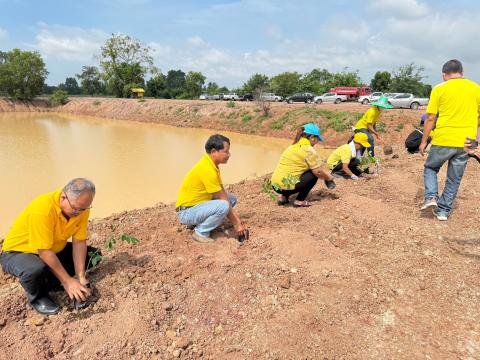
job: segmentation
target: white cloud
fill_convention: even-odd
[[[378,12],[389,15],[395,18],[416,18],[424,16],[428,14],[430,10],[427,5],[417,0],[370,0],[370,7],[374,12]]]
[[[8,34],[7,30],[6,30],[2,28],[0,28],[0,40],[7,39],[8,35]]]
[[[39,30],[36,36],[36,43],[32,46],[47,57],[56,58],[72,61],[91,61],[94,55],[99,53],[101,47],[110,35],[98,29],[87,29],[58,25],[50,25],[43,23],[39,23]]]

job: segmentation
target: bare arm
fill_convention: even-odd
[[[425,150],[427,146],[427,141],[430,134],[430,133],[435,126],[436,122],[436,116],[433,114],[428,114],[427,120],[425,122],[424,126],[424,130],[421,143],[419,147],[420,152],[423,157]]]
[[[342,163],[342,169],[350,178],[353,174],[353,172],[349,169],[348,165],[350,164]]]
[[[52,250],[48,249],[46,250],[39,250],[39,256],[42,261],[44,261],[53,273],[59,280],[62,284],[70,298],[85,301],[86,297],[90,295],[90,290],[85,287],[76,279],[72,277],[68,274],[55,253]]]
[[[89,282],[86,278],[86,274],[85,263],[87,255],[87,244],[85,240],[77,240],[73,238],[72,244],[73,260],[75,269],[75,273],[78,279],[82,285],[85,285]]]
[[[326,180],[330,180],[328,181],[334,180],[334,177],[319,167],[318,167],[311,170],[314,175],[321,179]]]
[[[377,137],[378,141],[379,139],[379,135],[375,128],[376,127],[371,124],[368,124],[367,127],[370,132]]]

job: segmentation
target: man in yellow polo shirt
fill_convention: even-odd
[[[424,166],[425,200],[421,210],[433,209],[434,215],[438,220],[446,221],[452,210],[454,201],[466,167],[468,155],[464,150],[464,145],[466,138],[476,139],[477,135],[479,108],[480,110],[480,87],[474,82],[463,78],[463,67],[460,61],[453,59],[444,64],[442,70],[444,82],[434,87],[431,93],[427,110],[428,116],[424,126],[424,131],[419,151],[423,156],[427,145],[427,141],[432,129],[435,128],[435,135],[432,141],[432,146]],[[448,166],[446,182],[442,195],[438,198],[438,186],[437,175],[441,167],[448,161]]]
[[[328,157],[327,162],[328,167],[332,171],[332,175],[336,176],[349,178],[357,181],[362,172],[358,167],[360,162],[357,158],[357,152],[370,147],[367,135],[363,133],[356,133],[352,141],[339,147]]]
[[[239,239],[243,239],[248,236],[248,231],[233,208],[237,201],[235,196],[224,189],[220,174],[219,164],[226,164],[230,156],[230,142],[228,138],[219,134],[210,136],[205,145],[206,154],[200,160],[188,173],[182,182],[176,204],[176,210],[181,223],[190,226],[195,226],[192,236],[193,240],[203,243],[213,242],[214,241],[210,236],[211,231],[220,226],[226,217],[232,222]]]
[[[0,261],[3,271],[17,277],[25,291],[28,299],[35,310],[41,314],[50,315],[55,314],[61,309],[49,296],[48,292],[57,288],[62,285],[70,298],[79,302],[85,302],[91,291],[87,287],[86,268],[88,261],[87,252],[97,250],[86,245],[89,210],[95,194],[95,187],[93,183],[83,178],[72,179],[63,189],[41,195],[34,199],[18,216],[3,243]],[[67,242],[70,237],[73,242]]]

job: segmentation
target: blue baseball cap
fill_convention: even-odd
[[[304,133],[309,135],[313,135],[318,137],[320,141],[324,141],[324,139],[321,134],[320,129],[317,124],[312,123],[308,123],[304,125],[303,124]]]

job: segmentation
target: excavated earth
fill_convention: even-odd
[[[423,157],[404,153],[401,141],[417,121],[422,111],[395,110],[384,120],[390,127],[382,142],[393,146],[394,155],[383,155],[380,147],[380,175],[363,178],[359,181],[337,180],[337,189],[329,190],[319,181],[311,195],[312,206],[308,208],[280,207],[261,190],[263,177],[228,186],[239,197],[238,212],[250,228],[251,238],[243,244],[237,242],[228,223],[213,235],[217,240],[214,244],[195,244],[190,237],[191,231],[178,223],[173,204],[158,204],[154,207],[130,211],[91,221],[89,243],[101,247],[111,235],[129,234],[141,240],[138,246],[119,241],[112,251],[104,250],[105,259],[90,276],[95,288],[95,302],[85,309],[76,311],[62,292],[53,294],[63,307],[58,316],[44,317],[35,314],[26,302],[22,289],[16,280],[0,273],[0,359],[361,359],[480,359],[480,224],[476,222],[480,206],[479,163],[470,160],[457,198],[455,211],[447,222],[439,222],[430,214],[419,213],[423,190]],[[335,108],[344,111],[364,111],[366,107],[354,104],[344,104]],[[330,136],[332,144],[347,141],[348,132]],[[400,115],[405,120],[405,129],[392,130]],[[446,177],[444,168],[440,173],[441,185]],[[212,119],[212,128],[223,129]],[[288,105],[278,104],[277,112]]]

